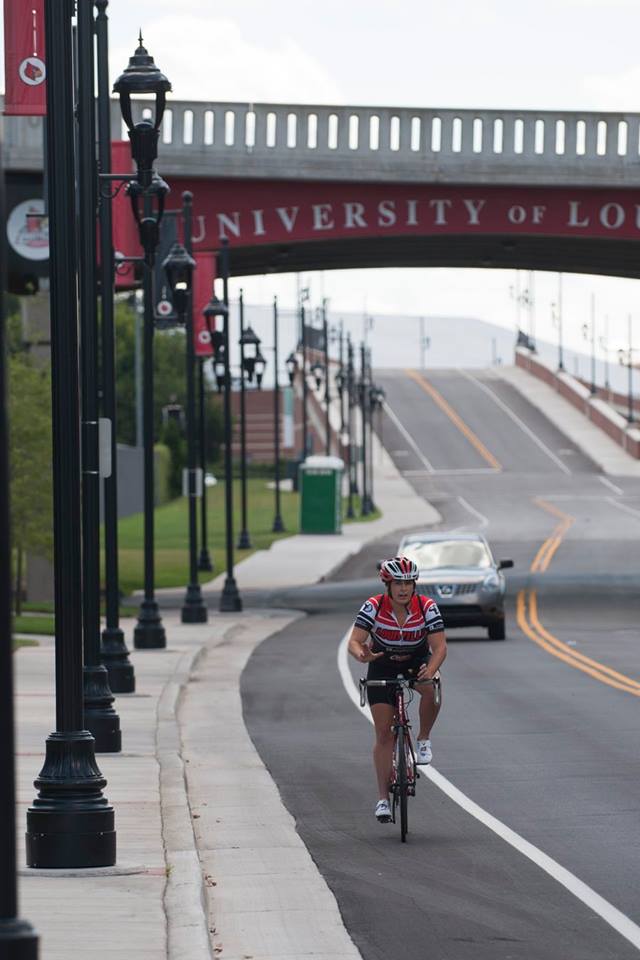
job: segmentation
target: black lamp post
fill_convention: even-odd
[[[137,169],[136,178],[129,186],[129,193],[144,252],[143,283],[144,310],[143,376],[144,538],[144,595],[134,633],[134,647],[139,648],[162,648],[166,646],[166,637],[154,591],[154,403],[153,380],[153,334],[152,269],[159,238],[159,226],[164,210],[164,200],[169,187],[156,175],[153,165],[156,158],[160,127],[165,107],[166,94],[171,88],[170,83],[157,67],[145,48],[140,37],[140,44],[113,88],[119,95],[122,115],[128,130],[132,155]],[[140,120],[134,124],[131,106],[131,94],[154,94],[155,106],[152,120]]]
[[[189,546],[189,580],[181,613],[182,623],[203,623],[207,621],[207,608],[203,601],[201,590],[198,580],[197,553],[197,497],[202,494],[203,476],[198,474],[197,462],[195,408],[195,355],[193,337],[193,317],[191,296],[193,271],[197,265],[187,249],[191,246],[191,226],[192,194],[186,190],[183,195],[184,207],[184,234],[187,248],[176,242],[163,264],[175,307],[181,322],[185,324],[186,340],[186,377],[187,479]]]
[[[93,735],[83,727],[83,685],[82,616],[79,587],[82,574],[81,547],[80,416],[78,365],[74,131],[72,21],[73,0],[45,0],[47,83],[47,171],[49,187],[50,241],[50,286],[53,435],[53,500],[55,619],[56,729],[47,739],[44,765],[35,783],[38,795],[27,813],[26,833],[27,865],[42,868],[93,867],[114,865],[116,857],[115,813],[101,791],[107,785],[96,764]]]
[[[99,452],[99,411],[98,388],[99,375],[96,270],[97,255],[95,213],[97,204],[97,180],[94,81],[94,21],[92,0],[80,0],[77,6],[77,33],[78,95],[77,109],[78,221],[81,240],[78,247],[79,275],[81,403],[82,419],[82,598],[84,653],[84,726],[94,735],[96,752],[119,752],[121,748],[120,719],[113,708],[114,698],[109,686],[107,668],[101,663],[99,502],[101,475]]]
[[[347,475],[349,479],[349,497],[347,501],[347,517],[351,520],[356,516],[353,507],[353,497],[358,491],[355,479],[356,466],[353,454],[353,411],[355,403],[356,386],[355,381],[355,372],[353,362],[353,346],[350,335],[347,335],[347,431],[349,438],[347,449]]]
[[[369,403],[366,358],[366,347],[363,341],[360,346],[360,368],[359,397],[361,420],[361,452],[362,474],[361,499],[361,515],[365,516],[370,513],[369,500],[368,471],[367,473],[368,445],[367,427],[368,423],[368,411]]]
[[[199,411],[198,423],[199,427],[199,445],[200,467],[203,480],[203,487],[200,505],[200,516],[201,526],[200,549],[198,560],[198,571],[213,572],[213,562],[208,547],[207,502],[207,490],[205,482],[206,470],[206,402],[205,379],[205,357],[200,357],[198,363],[198,375]]]
[[[247,549],[251,547],[251,543],[247,527],[247,472],[246,449],[246,413],[245,390],[245,370],[250,381],[253,376],[253,355],[245,356],[245,347],[250,346],[256,347],[259,341],[251,328],[245,331],[244,326],[244,314],[243,291],[240,290],[239,298],[240,344],[240,405],[241,475],[241,528],[238,541],[238,549]]]
[[[330,401],[331,403],[330,384],[329,353],[329,330],[328,325],[327,302],[326,297],[322,302],[322,311],[324,363],[325,406],[325,452],[328,457],[331,451]]]
[[[113,292],[114,258],[112,235],[112,213],[110,199],[100,191],[99,204],[101,324],[102,340],[102,415],[111,422],[111,474],[103,479],[106,623],[102,632],[101,659],[107,669],[110,689],[115,693],[130,693],[135,691],[135,675],[119,619],[118,527],[115,358],[114,312]],[[100,171],[108,176],[111,172],[110,100],[109,89],[107,0],[97,0],[96,34],[98,109],[98,152]]]
[[[10,524],[7,403],[5,368],[5,318],[3,292],[5,287],[5,238],[1,235],[0,240],[0,955],[7,960],[38,960],[38,937],[29,923],[18,916],[16,835],[15,746],[12,631]],[[0,218],[4,223],[4,177],[0,177]]]
[[[208,325],[216,318],[220,318],[222,325],[221,331],[209,329],[215,349],[214,370],[219,390],[224,389],[225,502],[226,578],[220,600],[219,608],[221,612],[236,612],[242,610],[242,602],[233,573],[234,558],[233,531],[233,518],[231,401],[231,381],[229,357],[228,258],[228,241],[223,239],[219,260],[223,285],[223,302],[214,296],[205,315]]]
[[[284,525],[281,513],[280,468],[280,433],[281,429],[280,412],[280,404],[278,335],[278,311],[277,298],[274,297],[273,307],[274,353],[274,478],[275,500],[275,511],[272,532],[277,533],[286,531]],[[291,354],[286,362],[289,369],[289,361],[293,361],[293,370],[289,374],[291,382],[296,364],[295,357]]]
[[[301,365],[302,387],[303,392],[302,399],[303,441],[303,446],[301,460],[304,461],[311,451],[310,450],[308,423],[308,380],[307,357],[307,328],[304,304],[301,302],[300,309],[302,336],[302,361]]]

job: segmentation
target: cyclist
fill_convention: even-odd
[[[386,593],[370,597],[360,608],[348,642],[349,653],[359,662],[368,664],[367,679],[393,679],[401,674],[409,677],[412,673],[420,680],[432,680],[437,674],[447,654],[443,620],[435,600],[415,592],[419,573],[416,562],[403,556],[383,561],[379,566],[380,578],[386,586]],[[389,787],[392,771],[393,735],[392,726],[395,708],[394,690],[390,687],[370,687],[367,693],[375,727],[374,761],[379,791],[379,799],[374,814],[380,822],[390,822]],[[434,701],[434,685],[415,686],[421,695],[416,760],[417,764],[430,764],[432,757],[430,734],[440,708]]]

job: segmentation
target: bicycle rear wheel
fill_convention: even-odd
[[[408,789],[406,732],[403,726],[399,726],[397,731],[396,748],[396,798],[400,813],[400,829],[402,842],[406,842],[406,837],[408,830]]]

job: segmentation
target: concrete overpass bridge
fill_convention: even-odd
[[[615,113],[430,109],[172,101],[165,113],[158,166],[177,196],[185,187],[194,191],[200,249],[216,249],[221,235],[229,237],[234,274],[371,266],[477,266],[586,272],[635,277],[640,275],[640,114]],[[5,119],[4,154],[10,176],[38,175],[42,168],[41,119]],[[114,141],[123,137],[118,103],[113,101],[112,128]],[[127,253],[136,240],[124,225],[117,245]],[[144,114],[144,102],[137,103],[139,115]]]

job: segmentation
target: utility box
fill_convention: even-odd
[[[300,465],[300,529],[302,533],[340,533],[342,522],[342,478],[344,467],[343,461],[339,457],[314,455],[306,458]]]

